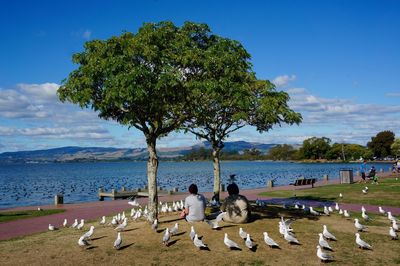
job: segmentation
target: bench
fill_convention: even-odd
[[[316,178],[311,178],[309,179],[303,178],[299,179],[296,179],[294,183],[292,183],[290,184],[296,186],[311,185],[313,189],[314,185],[315,181],[316,183]]]

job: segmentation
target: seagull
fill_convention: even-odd
[[[333,209],[330,205],[328,208],[329,212],[333,212]]]
[[[78,245],[81,247],[85,247],[90,245],[90,243],[83,237],[85,236],[81,236],[78,241]]]
[[[392,226],[395,231],[399,231],[399,227],[396,221],[394,219],[392,222]]]
[[[240,227],[239,230],[239,235],[242,239],[246,239],[247,237],[247,232],[244,231],[243,228]]]
[[[39,206],[37,209],[38,211],[42,211],[42,210]]]
[[[346,210],[345,209],[343,215],[347,218],[351,217],[350,216],[350,213]]]
[[[366,210],[364,206],[361,206],[361,210],[362,212],[366,212]]]
[[[127,218],[124,218],[124,221],[120,224],[113,230],[115,230],[119,231],[120,230],[122,231],[126,228],[127,224]]]
[[[324,214],[328,216],[330,215],[330,212],[328,208],[326,207],[328,206],[324,206]]]
[[[365,249],[372,249],[371,245],[367,243],[360,238],[360,234],[358,233],[354,234],[356,235],[356,244],[360,247],[358,248]]]
[[[338,211],[340,210],[338,203],[336,201],[335,206],[335,210]]]
[[[232,249],[237,248],[235,249],[240,249],[237,243],[236,243],[228,238],[228,234],[226,232],[224,238],[224,243],[228,248]]]
[[[340,216],[341,215],[343,214],[343,210],[341,208],[339,211]]]
[[[172,235],[177,234],[178,230],[178,223],[175,223],[174,227],[170,228],[169,233]]]
[[[194,241],[195,236],[196,234],[193,226],[191,226],[191,230],[189,235],[191,240]]]
[[[104,225],[106,223],[105,216],[102,216],[102,218],[100,222],[99,223],[100,225]]]
[[[63,226],[64,227],[68,226],[67,225],[67,219],[64,219]]]
[[[196,247],[200,249],[203,248],[207,248],[207,245],[203,243],[201,239],[199,239],[197,234],[194,235],[193,243]]]
[[[322,248],[327,249],[332,251],[332,249],[327,241],[323,238],[323,234],[321,233],[319,233],[319,244]]]
[[[50,224],[48,226],[48,230],[52,231],[56,230],[56,227]]]
[[[366,185],[365,190],[368,192],[369,189]]]
[[[381,208],[383,207],[379,206],[379,213],[383,214],[384,216],[386,214],[385,210]]]
[[[391,211],[389,211],[387,212],[388,216],[388,219],[392,221],[396,221],[397,223],[397,218],[392,215]]]
[[[354,220],[355,222],[355,226],[358,231],[362,231],[366,229],[367,227],[359,223],[359,221],[356,217]]]
[[[367,194],[368,192],[368,190],[364,189],[362,190],[363,194]]]
[[[164,245],[168,246],[168,242],[169,242],[171,236],[169,232],[169,230],[170,229],[166,228],[165,233],[162,240],[163,244],[166,244]]]
[[[253,249],[253,242],[252,242],[249,234],[247,233],[246,239],[245,242],[246,247],[250,248],[248,249]]]
[[[327,226],[325,225],[323,225],[323,236],[329,240],[333,240],[337,241],[336,237],[327,230]]]
[[[391,236],[392,240],[394,240],[398,239],[398,236],[394,228],[392,227],[390,227],[389,234]]]
[[[333,260],[334,257],[322,251],[321,246],[318,245],[317,248],[317,255],[319,259],[320,257],[321,262],[324,261],[328,261]]]
[[[79,224],[75,227],[80,230],[81,229],[83,228],[84,224],[84,219],[81,219],[80,224]]]
[[[310,206],[310,213],[313,215],[320,215],[319,212],[318,212],[313,209],[314,208]]]
[[[340,198],[343,198],[343,196],[341,192],[339,195]]]
[[[121,234],[119,231],[118,234],[117,238],[114,243],[114,248],[118,250],[119,249],[120,249],[122,242]]]
[[[223,218],[226,213],[227,212],[221,212],[216,218],[214,222],[205,219],[206,222],[210,225],[212,229],[218,229],[219,227],[219,222],[223,220]]]
[[[89,230],[88,232],[87,232],[83,235],[84,239],[90,239],[94,232],[94,228],[96,228],[92,225]]]
[[[269,236],[267,232],[263,232],[264,238],[265,243],[272,248],[275,247],[279,247],[279,245],[271,238]]]
[[[153,230],[157,230],[158,226],[158,221],[156,218],[151,226]]]
[[[366,212],[363,211],[361,215],[363,219],[367,221],[371,219],[369,217],[366,213]]]
[[[71,226],[71,228],[76,228],[77,224],[78,226],[78,221],[76,218],[74,222]]]
[[[292,235],[287,232],[287,230],[284,230],[284,239],[291,244],[293,243],[300,244],[298,240]]]
[[[139,204],[136,199],[136,198],[132,201],[128,201],[128,204],[135,207],[138,206],[139,206]]]

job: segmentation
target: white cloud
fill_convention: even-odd
[[[386,93],[385,96],[390,97],[400,97],[400,93]]]
[[[288,76],[290,75],[283,75],[281,76],[277,76],[277,77],[273,79],[272,83],[274,83],[278,88],[280,87],[284,87],[288,85],[290,81],[294,81],[296,78],[296,76],[294,75]]]
[[[85,30],[82,35],[84,39],[88,40],[89,38],[90,40],[91,36],[92,32],[89,30]]]

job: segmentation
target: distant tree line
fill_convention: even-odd
[[[314,137],[304,140],[302,146],[296,150],[292,145],[284,144],[279,144],[270,149],[267,154],[263,154],[260,150],[254,148],[245,150],[241,152],[235,151],[223,151],[221,154],[221,160],[329,160],[348,161],[357,160],[361,158],[369,160],[375,159],[396,158],[400,157],[400,139],[395,137],[394,133],[390,131],[381,131],[367,143],[367,147],[358,144],[344,143],[335,143],[331,144],[331,140],[326,137]],[[201,147],[190,152],[180,159],[188,161],[207,160],[212,159],[211,150]]]

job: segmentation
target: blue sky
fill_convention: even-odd
[[[55,92],[62,81],[75,66],[71,62],[71,55],[82,50],[86,40],[105,39],[126,31],[136,32],[143,23],[170,20],[180,26],[185,20],[207,23],[215,34],[240,41],[252,56],[252,62],[258,78],[274,80],[279,90],[287,91],[291,97],[290,107],[303,114],[304,122],[299,126],[276,128],[267,133],[259,134],[252,128],[245,128],[232,135],[229,140],[243,140],[270,143],[300,143],[306,138],[314,136],[326,136],[337,142],[350,142],[365,145],[378,131],[389,130],[400,136],[400,51],[400,1],[346,1],[100,1],[1,1],[0,7],[0,152],[50,148],[70,145],[89,146],[144,147],[145,143],[141,132],[124,128],[113,122],[100,120],[94,112],[58,102]],[[174,133],[159,141],[159,147],[189,146],[199,142],[193,136]]]

